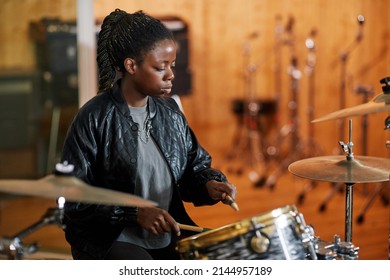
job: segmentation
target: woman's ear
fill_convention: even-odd
[[[124,61],[124,66],[127,72],[131,74],[134,74],[136,67],[136,63],[134,59],[130,58],[126,58]]]

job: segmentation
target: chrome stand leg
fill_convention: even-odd
[[[352,242],[352,224],[353,204],[353,184],[347,183],[346,184],[346,200],[345,219],[345,241],[348,242]]]

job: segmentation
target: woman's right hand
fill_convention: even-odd
[[[178,224],[175,220],[167,211],[160,208],[152,207],[139,207],[137,215],[137,223],[143,228],[147,230],[153,234],[158,235],[162,234],[166,232],[172,232],[178,236],[180,236],[180,229]]]

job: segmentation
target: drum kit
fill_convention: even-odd
[[[349,143],[338,142],[347,156],[319,156],[295,161],[288,166],[288,170],[294,175],[311,180],[345,184],[346,190],[345,221],[345,238],[343,242],[339,235],[335,234],[333,242],[327,242],[316,236],[313,228],[305,224],[302,213],[299,213],[294,205],[288,205],[259,216],[255,216],[220,228],[200,233],[182,240],[178,242],[177,249],[182,259],[268,259],[272,260],[283,259],[333,260],[337,259],[352,260],[358,259],[358,248],[352,242],[353,185],[357,183],[368,183],[389,181],[390,171],[390,160],[381,158],[365,156],[355,156],[353,152],[352,131],[352,121],[349,120]],[[313,123],[341,118],[380,112],[390,111],[390,77],[381,80],[383,93],[376,96],[370,101],[364,104],[338,111],[312,121]],[[385,122],[386,129],[390,129],[390,117]]]
[[[274,260],[284,259],[291,260],[315,260],[319,259],[330,260],[338,259],[351,260],[358,259],[358,248],[352,242],[353,185],[357,183],[367,183],[388,181],[390,172],[390,160],[366,156],[355,156],[353,152],[352,131],[352,120],[349,124],[349,142],[338,141],[347,156],[323,156],[304,159],[293,162],[288,166],[288,170],[296,176],[316,181],[322,181],[345,184],[346,190],[345,221],[345,241],[341,240],[340,236],[336,234],[332,242],[327,242],[316,236],[313,228],[306,224],[303,216],[294,205],[286,205],[263,214],[245,219],[217,229],[205,230],[192,236],[177,241],[176,250],[183,260],[207,259],[226,260],[232,259],[243,260],[265,259]],[[156,203],[133,195],[91,186],[70,175],[73,170],[71,165],[65,163],[56,165],[56,173],[37,180],[0,180],[0,192],[22,195],[43,197],[57,199],[57,208],[48,210],[41,220],[24,230],[10,237],[0,238],[0,255],[5,254],[10,259],[23,259],[25,254],[35,253],[38,249],[36,245],[23,245],[23,238],[38,229],[50,224],[54,224],[63,227],[62,221],[65,201],[137,207],[148,206],[156,206]],[[376,96],[370,101],[364,104],[338,111],[312,121],[318,122],[379,112],[390,111],[390,76],[379,81],[384,84],[383,93]]]

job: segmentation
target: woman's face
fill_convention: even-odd
[[[140,94],[151,96],[159,96],[171,94],[172,84],[174,77],[173,69],[175,65],[176,55],[176,43],[171,40],[167,39],[161,41],[156,44],[155,48],[147,53],[146,54],[141,64],[137,64],[133,76],[133,80],[135,88]]]

